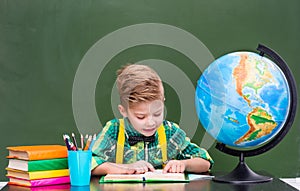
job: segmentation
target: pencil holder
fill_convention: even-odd
[[[90,185],[86,185],[88,186],[71,186],[70,191],[90,191]]]
[[[91,166],[92,152],[89,150],[85,151],[68,151],[68,164],[70,176],[70,181],[72,186],[86,186],[90,184],[91,172]]]

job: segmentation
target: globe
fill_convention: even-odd
[[[270,59],[251,52],[235,52],[223,56],[212,63],[204,72],[198,82],[196,94],[197,99],[196,103],[199,119],[207,132],[220,142],[230,146],[247,148],[260,145],[266,142],[276,135],[282,128],[287,117],[290,101],[289,87],[286,79],[282,72],[278,68]]]
[[[233,52],[220,57],[210,64],[201,75],[198,81],[195,96],[195,104],[197,113],[200,121],[205,130],[218,141],[217,148],[221,151],[236,156],[240,156],[240,163],[235,171],[238,171],[220,180],[226,182],[228,178],[231,179],[241,178],[241,181],[252,182],[253,177],[255,182],[264,181],[268,181],[272,178],[266,178],[252,173],[244,163],[244,156],[251,156],[260,154],[267,151],[272,148],[281,141],[290,128],[295,116],[297,98],[294,78],[288,67],[278,54],[263,45],[259,45],[258,49],[260,53],[244,51]],[[254,175],[249,178],[247,171]],[[270,58],[263,56],[267,53]],[[240,178],[241,174],[246,177]],[[235,182],[236,180],[228,180]]]

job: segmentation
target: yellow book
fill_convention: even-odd
[[[69,169],[50,170],[42,171],[36,171],[30,172],[18,170],[13,169],[9,168],[6,168],[7,172],[7,177],[12,177],[19,178],[27,180],[32,180],[45,178],[49,178],[65,176],[69,176]]]

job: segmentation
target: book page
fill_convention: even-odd
[[[137,181],[143,181],[143,178],[144,174],[107,174],[104,178],[105,181],[111,180],[118,181],[132,181],[130,180]]]
[[[146,172],[145,175],[146,180],[168,180],[172,181],[181,180],[179,181],[185,180],[185,174],[183,173],[163,173],[163,170],[156,170],[153,172]]]
[[[30,159],[29,158],[28,154],[27,152],[19,151],[9,150],[9,154],[8,158],[16,158],[26,160]]]
[[[156,170],[153,172],[147,172],[143,174],[108,174],[104,177],[104,181],[112,181],[117,182],[119,181],[123,182],[128,181],[136,181],[140,182],[149,181],[184,181],[186,180],[185,175],[184,173],[163,173],[163,171],[161,170]]]
[[[0,182],[0,190],[5,186],[7,185],[7,182]]]
[[[212,179],[215,177],[211,175],[194,174],[189,173],[188,176],[188,177],[190,181],[201,180]]]

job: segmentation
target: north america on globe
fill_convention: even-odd
[[[209,65],[207,69],[202,74],[198,81],[196,91],[195,102],[197,113],[202,125],[208,133],[220,142],[230,146],[246,148],[261,145],[274,137],[281,129],[286,119],[290,102],[290,91],[285,77],[276,64],[269,59],[252,52],[233,52],[219,58]]]
[[[255,90],[254,97],[259,90],[266,84],[274,81],[272,75],[266,66],[261,64],[261,63],[251,59],[247,54],[240,54],[240,61],[237,67],[234,68],[233,73],[236,83],[236,90],[239,95],[251,106],[251,99],[249,99],[250,95],[243,93],[243,89],[247,87]],[[263,136],[270,134],[277,125],[277,123],[272,119],[272,115],[268,114],[264,109],[259,107],[255,107],[247,116],[247,121],[250,128],[247,133],[236,141],[235,143],[238,144],[245,141],[249,141],[254,140]]]

